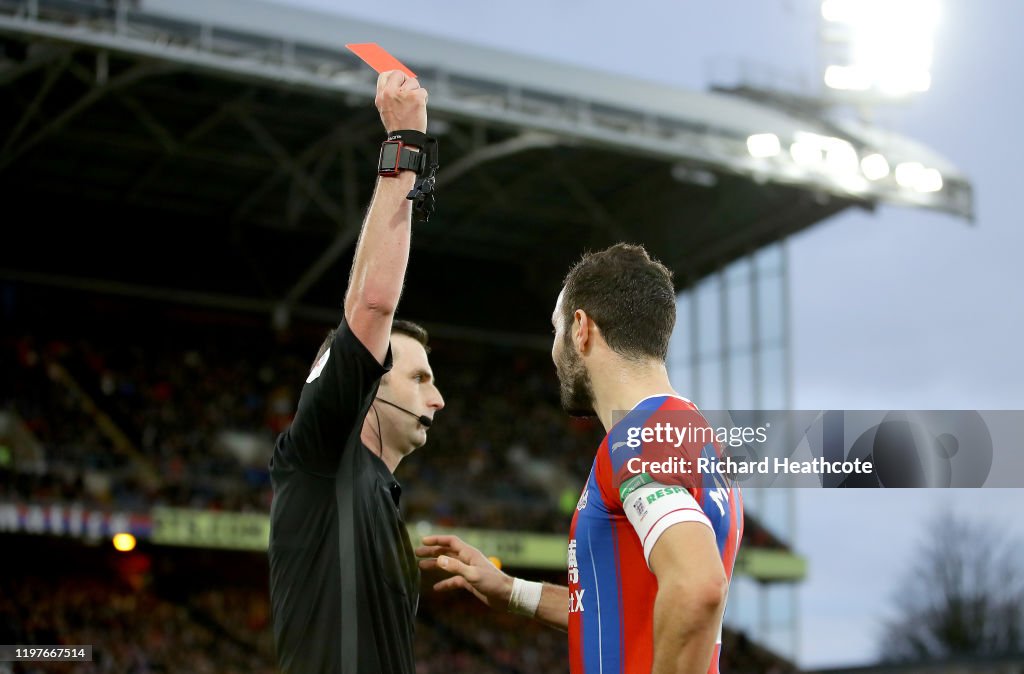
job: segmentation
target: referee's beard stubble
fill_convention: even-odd
[[[581,417],[586,417],[595,415],[591,379],[581,357],[575,350],[567,335],[563,340],[560,351],[555,358],[555,365],[560,387],[560,398],[563,409],[572,416]]]

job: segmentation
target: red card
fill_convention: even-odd
[[[398,70],[403,72],[408,76],[416,79],[416,75],[406,66],[376,43],[361,43],[359,44],[346,44],[345,46],[358,56],[372,68],[379,73],[392,70]]]

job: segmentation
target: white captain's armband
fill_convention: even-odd
[[[316,363],[307,378],[306,383],[311,383],[320,376],[330,356],[331,349],[329,347],[322,355]]]
[[[623,507],[643,546],[644,557],[650,567],[650,554],[659,537],[673,524],[690,521],[701,522],[713,529],[710,521],[691,494],[683,487],[666,485],[655,482],[649,482],[627,493],[623,501]]]

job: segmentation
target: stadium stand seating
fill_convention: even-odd
[[[240,340],[158,341],[17,337],[0,342],[4,371],[0,406],[15,412],[45,447],[45,471],[7,466],[0,484],[0,498],[39,502],[81,501],[86,505],[136,509],[158,504],[235,511],[268,511],[271,495],[267,466],[275,437],[288,423],[317,344],[277,346],[267,334],[259,333]],[[447,403],[431,430],[429,444],[404,462],[397,473],[405,488],[406,518],[447,524],[560,532],[567,530],[566,505],[573,506],[601,432],[593,420],[569,421],[558,407],[554,371],[546,354],[436,340],[432,360]],[[107,417],[129,442],[121,449],[96,416]],[[149,484],[140,477],[140,462],[158,479]]]

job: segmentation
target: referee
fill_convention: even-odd
[[[427,356],[425,330],[411,323],[393,320],[405,275],[410,246],[412,202],[407,199],[417,173],[401,169],[392,175],[380,175],[357,245],[344,304],[344,319],[325,341],[303,387],[294,421],[277,441],[270,467],[274,492],[269,549],[271,603],[278,664],[283,674],[414,674],[413,635],[419,588],[419,570],[399,509],[401,489],[392,474],[401,459],[425,443],[427,428],[444,403],[433,379]],[[402,130],[405,138],[422,137],[427,125],[427,93],[415,79],[393,70],[379,75],[375,103],[390,138]],[[423,165],[407,155],[417,148],[401,149],[403,167]]]

